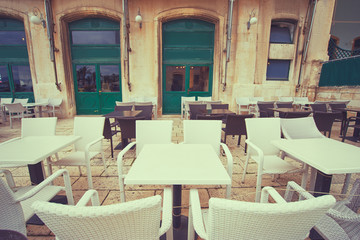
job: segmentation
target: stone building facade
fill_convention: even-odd
[[[310,100],[315,100],[319,91],[317,87],[322,61],[328,60],[327,51],[335,0],[197,0],[108,0],[104,1],[86,0],[73,1],[69,0],[0,0],[0,20],[13,19],[23,23],[34,98],[63,97],[62,110],[62,117],[71,117],[77,114],[102,114],[112,108],[115,100],[124,101],[143,96],[156,97],[159,114],[173,114],[180,110],[180,97],[189,95],[212,96],[212,100],[221,100],[229,104],[231,109],[236,110],[236,97],[262,96],[267,100],[276,100],[282,96],[308,96]],[[11,61],[9,56],[4,56],[0,55],[0,66],[8,66],[11,75]],[[35,24],[31,19],[33,15],[42,16],[46,24]],[[178,90],[169,86],[178,79],[181,83]],[[200,89],[194,90],[197,81],[203,83]],[[86,93],[86,84],[92,84],[93,89]],[[93,39],[96,34],[100,39]],[[141,15],[141,26],[139,20]]]

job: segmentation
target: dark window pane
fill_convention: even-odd
[[[33,92],[33,88],[32,83],[30,68],[29,66],[17,65],[12,65],[11,70],[12,68],[12,72],[15,90],[17,92]]]
[[[8,76],[7,67],[5,66],[0,66],[0,92],[10,92],[9,78]]]
[[[77,65],[76,68],[77,76],[78,92],[95,92],[97,91],[96,84],[96,75],[95,66],[93,65]]]
[[[274,25],[271,26],[270,41],[272,43],[292,43],[290,31],[288,27],[282,27]]]
[[[290,64],[290,60],[268,60],[267,71],[267,80],[288,80],[289,68]]]
[[[120,90],[119,71],[119,65],[101,65],[100,68],[101,88],[102,91],[105,92],[119,92]]]
[[[185,91],[185,66],[166,66],[166,91]]]
[[[80,44],[84,45],[91,44],[98,44],[102,45],[113,44],[119,44],[120,42],[120,36],[119,31],[72,31],[72,40],[73,44]]]
[[[0,31],[0,45],[26,45],[25,31]]]
[[[192,91],[196,91],[207,92],[209,88],[209,67],[207,66],[191,66],[190,69],[190,73],[189,90]]]

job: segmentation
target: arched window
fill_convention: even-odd
[[[285,43],[289,44],[293,43],[295,27],[296,27],[296,23],[294,21],[290,20],[273,20],[271,26],[270,39],[270,43]]]

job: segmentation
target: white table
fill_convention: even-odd
[[[39,117],[42,117],[42,107],[46,106],[49,104],[46,102],[40,102],[36,103],[27,103],[22,105],[27,108],[29,111],[29,109],[37,107],[39,111],[38,110],[39,114]],[[35,115],[35,110],[34,113]]]
[[[62,149],[72,144],[81,138],[78,136],[30,136],[26,137],[20,138],[0,144],[0,164],[28,165],[30,174],[31,182],[37,184],[44,180],[42,164],[43,160],[58,152]]]
[[[175,229],[180,228],[181,200],[181,184],[202,185],[212,185],[231,184],[231,179],[212,146],[205,144],[150,144],[144,146],[124,180],[125,184],[136,184],[149,185],[153,184],[164,185],[173,185],[174,196],[173,201],[174,210],[173,211],[173,225]],[[174,231],[175,239],[177,233]]]
[[[355,146],[331,139],[327,138],[315,138],[313,139],[303,139],[285,140],[285,139],[273,141],[271,142],[281,150],[291,155],[318,170],[318,173],[316,178],[315,189],[316,192],[329,192],[331,183],[332,174],[341,174],[356,173],[360,172],[360,147]]]

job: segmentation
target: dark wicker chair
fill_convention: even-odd
[[[270,108],[274,108],[274,103],[276,102],[259,101],[258,100],[257,104],[259,112],[259,117],[274,117],[274,111],[272,110],[270,110]]]
[[[128,106],[115,106],[114,112],[115,111],[131,111],[133,107],[134,106],[130,105]]]
[[[122,146],[120,147],[124,148],[128,144],[129,140],[136,137],[136,120],[145,120],[145,118],[143,117],[133,117],[131,118],[117,118],[117,120],[119,123],[121,131]]]
[[[339,115],[338,113],[324,112],[314,112],[313,117],[317,127],[320,132],[324,132],[322,133],[326,136],[327,131],[328,132],[328,136],[330,139],[331,135],[331,132],[333,123],[335,120]]]
[[[238,141],[238,145],[240,145],[241,137],[243,135],[247,136],[245,121],[246,118],[251,118],[255,115],[253,114],[247,114],[245,115],[227,115],[226,126],[226,127],[221,129],[225,132],[224,139],[224,141],[222,142],[226,143],[226,137],[229,135],[233,135],[231,136],[238,135],[239,135]],[[245,154],[246,152],[246,143],[245,145]]]
[[[197,117],[197,115],[202,115],[207,113],[206,104],[189,104],[190,120],[195,120]]]
[[[293,106],[293,102],[281,102],[280,101],[276,102],[277,109],[278,108],[292,108]]]
[[[354,128],[354,132],[355,131],[359,132],[360,130],[360,118],[358,117],[349,117],[346,121],[344,125],[343,133],[342,138],[342,142],[344,142],[345,141],[347,132],[349,127]],[[351,140],[358,141],[360,141],[359,136],[355,137]],[[358,134],[354,134],[352,135],[356,135]],[[353,122],[353,124],[350,123]]]
[[[211,109],[229,109],[229,104],[211,104]]]
[[[153,109],[153,105],[135,105],[135,110],[142,110],[142,112],[138,115],[136,116],[139,117],[144,117],[146,121],[147,120],[151,120],[152,119]]]
[[[283,118],[300,118],[307,117],[313,112],[308,111],[310,112],[289,112],[284,114]],[[282,117],[281,115],[280,117]]]
[[[315,104],[310,104],[311,108],[313,112],[327,112],[327,105],[324,103],[313,103]]]
[[[224,117],[224,115],[199,115],[199,113],[196,117],[197,120],[222,120]]]
[[[341,122],[341,127],[340,134],[342,137],[343,133],[347,120],[347,111],[342,110],[347,107],[346,103],[329,103],[329,106],[332,112],[338,112],[339,114],[338,118],[335,119],[335,122]]]

